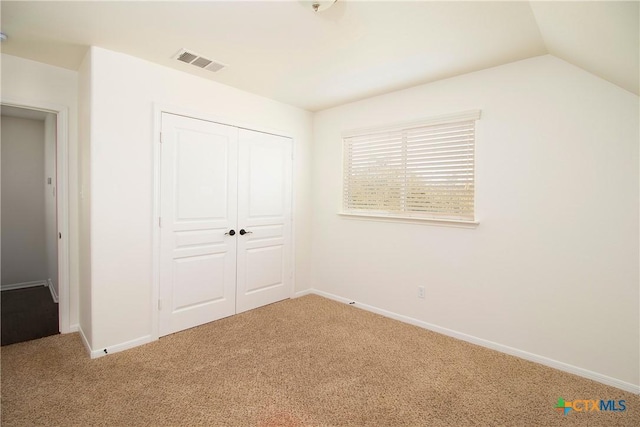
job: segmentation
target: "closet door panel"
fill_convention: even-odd
[[[237,282],[236,310],[238,313],[288,298],[292,289],[291,238],[292,143],[291,139],[264,133],[240,129],[239,134],[238,201],[238,227],[241,231],[238,237]]]
[[[160,240],[160,335],[165,335],[235,314],[236,257],[237,238],[226,233],[237,226],[237,128],[185,117],[168,114],[162,114],[162,127],[160,209],[161,217]]]

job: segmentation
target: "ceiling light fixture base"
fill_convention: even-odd
[[[337,1],[338,0],[312,0],[311,3],[312,9],[316,12],[321,12],[328,9],[329,8],[334,5]]]

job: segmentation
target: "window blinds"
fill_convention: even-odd
[[[474,221],[474,165],[475,119],[467,119],[459,121],[403,128],[355,135],[344,138],[344,167],[343,208],[345,213],[359,213],[376,215]]]

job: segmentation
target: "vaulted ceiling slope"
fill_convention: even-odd
[[[638,1],[513,2],[340,1],[324,12],[314,13],[306,0],[264,1],[78,2],[1,1],[1,28],[10,38],[2,44],[2,52],[71,69],[77,69],[88,47],[94,45],[128,54],[313,111],[371,96],[527,58],[550,53],[638,95],[640,37]],[[229,66],[215,74],[171,59],[182,47]]]

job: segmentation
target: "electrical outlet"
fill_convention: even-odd
[[[418,286],[418,297],[424,299],[425,297],[425,287],[423,286]]]

